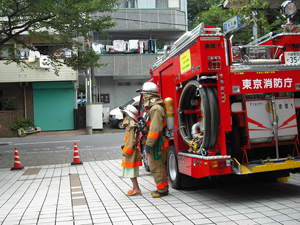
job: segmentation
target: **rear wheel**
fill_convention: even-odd
[[[117,123],[117,127],[120,129],[124,129],[125,127],[122,126],[123,122],[123,120],[119,120]]]
[[[181,174],[179,173],[178,166],[177,156],[176,151],[174,145],[171,145],[167,156],[167,169],[169,181],[172,187],[176,189],[178,189],[182,187],[181,178]]]

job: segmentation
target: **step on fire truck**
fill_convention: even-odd
[[[288,18],[288,23],[282,26],[283,32],[276,35],[270,33],[244,46],[232,46],[232,35],[229,39],[222,33],[220,28],[206,28],[202,22],[196,28],[180,37],[169,50],[165,46],[165,54],[157,59],[151,71],[153,82],[158,86],[161,97],[165,100],[166,110],[169,115],[174,111],[174,117],[168,117],[167,125],[174,123],[174,127],[169,126],[170,146],[167,161],[167,166],[169,181],[174,188],[180,188],[182,184],[182,177],[189,176],[195,178],[206,178],[230,174],[245,175],[265,174],[280,181],[286,181],[289,176],[290,172],[298,172],[300,167],[299,143],[300,97],[300,34],[296,30],[299,26],[291,25]],[[168,106],[173,101],[174,105]]]

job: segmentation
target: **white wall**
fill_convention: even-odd
[[[21,82],[30,82],[53,81],[76,81],[77,79],[77,72],[68,67],[64,66],[61,69],[58,76],[55,75],[53,69],[50,68],[49,71],[45,69],[39,68],[38,64],[39,62],[34,63],[31,65],[36,66],[37,69],[23,68],[23,70],[15,64],[17,63],[12,63],[8,65],[5,65],[6,60],[1,60],[0,63],[0,83]]]

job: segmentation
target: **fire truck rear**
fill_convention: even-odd
[[[286,181],[289,176],[290,172],[297,172],[300,167],[299,146],[300,72],[300,34],[296,30],[297,26],[289,24],[283,25],[283,32],[276,35],[268,34],[244,46],[232,46],[232,37],[226,39],[220,28],[206,28],[202,22],[194,30],[187,32],[175,42],[171,49],[165,48],[165,54],[158,59],[152,69],[153,82],[158,86],[161,96],[165,101],[168,118],[167,123],[169,128],[168,133],[171,140],[167,163],[169,180],[174,188],[180,188],[182,184],[182,179],[185,175],[199,179],[231,174],[244,175],[253,175],[258,174],[276,178],[280,181]]]

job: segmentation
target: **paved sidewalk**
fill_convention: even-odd
[[[182,190],[175,190],[171,188],[169,195],[159,199],[152,198],[150,191],[154,189],[153,178],[142,166],[140,170],[140,176],[138,180],[144,195],[127,197],[126,193],[131,187],[130,179],[121,177],[121,159],[103,161],[85,162],[81,165],[60,164],[54,165],[28,167],[19,171],[12,171],[8,168],[0,169],[0,224],[7,225],[24,224],[68,224],[72,225],[83,224],[119,224],[123,225],[130,224],[241,224],[300,224],[300,175],[293,175],[287,183],[257,183],[244,178],[227,179],[215,182],[208,186]]]

